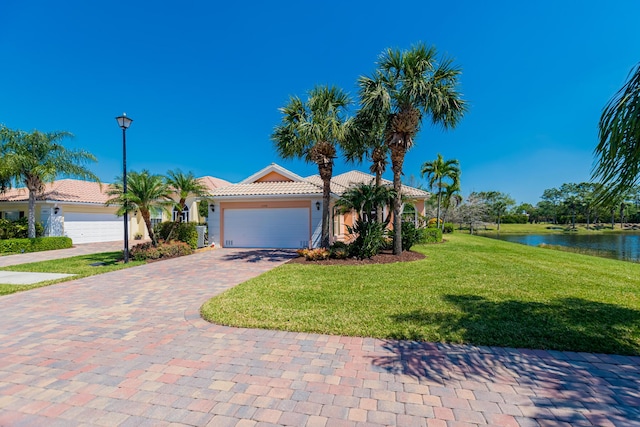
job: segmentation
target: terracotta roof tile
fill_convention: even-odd
[[[331,191],[335,194],[340,195],[344,193],[347,189],[355,184],[367,184],[375,182],[375,176],[359,171],[355,170],[332,177],[331,186]],[[430,193],[426,191],[413,187],[402,185],[402,190],[403,194],[409,197],[415,197],[424,198],[429,197]],[[306,180],[322,186],[322,181],[318,175],[312,175],[314,176],[307,177]],[[392,187],[394,182],[384,179],[383,178],[382,184],[388,187]]]
[[[93,182],[71,179],[62,179],[45,185],[45,189],[43,193],[37,196],[37,200],[46,200],[68,202],[103,204],[110,198],[106,193],[110,184],[100,184]],[[28,192],[25,187],[24,188],[11,189],[0,195],[0,201],[28,201]]]
[[[270,195],[294,195],[298,194],[305,195],[322,195],[322,188],[310,182],[303,181],[301,182],[260,182],[241,184],[235,184],[213,190],[210,194],[214,197],[233,196],[247,196]]]
[[[210,190],[209,191],[215,190],[215,189],[231,185],[231,183],[225,180],[218,178],[210,176],[205,176],[197,179]]]

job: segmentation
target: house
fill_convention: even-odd
[[[45,185],[44,191],[36,198],[35,220],[43,224],[45,236],[69,236],[75,244],[124,240],[124,228],[123,217],[116,216],[117,206],[105,206],[105,202],[110,198],[106,193],[110,185],[73,179],[61,179]],[[0,195],[0,217],[7,219],[16,219],[26,216],[28,211],[28,191],[24,188],[14,188]],[[132,241],[137,235],[141,238],[148,238],[146,227],[140,213],[136,211],[129,218],[129,236]],[[187,198],[182,214],[184,221],[201,222],[205,219],[200,217],[198,211],[198,198]],[[164,212],[160,210],[152,212],[152,224],[176,218],[178,210],[174,208],[173,212]],[[230,183],[214,177],[207,176],[198,179],[211,191]]]
[[[276,164],[271,164],[239,183],[218,188],[210,192],[214,202],[210,205],[211,211],[208,218],[209,241],[223,247],[284,248],[316,247],[320,246],[322,211],[322,181],[318,175],[304,178]],[[331,185],[331,204],[332,220],[330,224],[331,241],[341,241],[349,238],[347,226],[353,224],[353,213],[341,214],[334,206],[336,200],[352,185],[362,183],[371,183],[374,179],[373,175],[357,171],[352,171],[332,177]],[[431,195],[427,192],[413,187],[403,186],[402,193],[412,201],[405,203],[404,215],[412,216],[416,221],[418,214],[424,214],[424,202]],[[383,179],[383,185],[392,186],[391,182]]]

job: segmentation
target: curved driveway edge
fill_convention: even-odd
[[[233,328],[210,324],[199,318],[199,306],[213,295],[283,263],[290,256],[288,252],[226,250],[220,249],[0,297],[0,425],[71,425],[134,426],[146,425],[237,426],[386,426],[445,426],[492,425],[511,426],[566,425],[640,425],[640,358],[590,354],[473,347]]]

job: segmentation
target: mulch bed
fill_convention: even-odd
[[[400,256],[393,255],[391,251],[384,251],[370,259],[366,259],[360,260],[356,258],[340,259],[330,259],[318,261],[308,261],[303,257],[297,257],[287,262],[289,263],[300,264],[323,265],[358,265],[381,264],[400,262],[404,262],[420,260],[425,258],[425,255],[420,253],[409,251],[403,251]]]

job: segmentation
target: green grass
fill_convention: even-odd
[[[530,348],[626,354],[640,354],[640,264],[631,263],[516,244],[469,235],[446,235],[447,243],[414,247],[428,256],[425,260],[408,263],[359,266],[330,266],[287,264],[240,285],[204,303],[201,312],[207,320],[225,325],[332,334]]]
[[[5,267],[0,268],[0,270],[11,271],[57,273],[73,274],[76,276],[54,280],[46,281],[31,285],[22,285],[0,284],[0,295],[4,295],[35,288],[80,278],[144,264],[144,261],[131,261],[127,264],[121,263],[122,251],[116,251],[52,260]],[[105,265],[95,266],[90,266],[94,263],[102,263]]]
[[[611,229],[610,224],[606,224],[602,227],[594,228],[593,223],[588,230],[585,224],[576,224],[576,230],[570,230],[570,224],[558,224],[544,223],[528,224],[501,224],[498,232],[497,228],[497,224],[489,224],[485,227],[483,226],[476,229],[477,234],[494,234],[498,233],[503,234],[557,234],[568,233],[577,234],[625,233],[638,233],[638,230],[621,230],[618,223],[615,229]],[[462,233],[468,233],[468,228],[465,230],[456,231]]]

